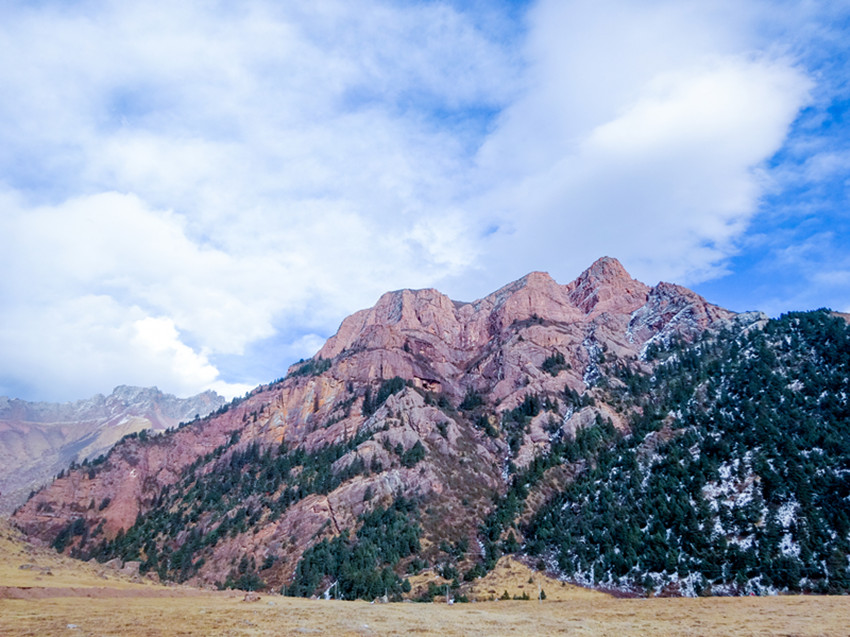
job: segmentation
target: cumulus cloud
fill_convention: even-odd
[[[26,207],[11,197],[5,197],[0,225],[0,262],[6,275],[0,282],[3,312],[0,346],[7,355],[7,364],[24,386],[50,385],[57,395],[70,398],[82,388],[105,387],[124,381],[147,385],[157,384],[185,394],[216,383],[230,395],[245,390],[240,384],[229,388],[218,379],[218,372],[206,361],[205,351],[240,351],[249,341],[272,334],[271,307],[257,287],[248,290],[242,280],[253,272],[252,263],[237,263],[220,251],[200,247],[186,238],[180,219],[171,213],[149,210],[136,196],[104,193],[70,199],[57,206]],[[179,341],[178,326],[200,344],[197,352]]]

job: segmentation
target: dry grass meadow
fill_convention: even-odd
[[[263,594],[258,602],[243,602],[241,593],[204,591],[136,582],[96,565],[83,564],[22,543],[15,533],[4,524],[0,526],[0,636],[101,636],[229,635],[236,636],[279,635],[613,635],[649,635],[659,637],[673,635],[850,635],[850,597],[781,597],[689,599],[619,599],[567,585],[535,574],[516,561],[507,561],[467,593],[470,599],[488,599],[507,590],[511,596],[527,592],[536,599],[539,582],[548,597],[545,601],[482,601],[466,604],[378,604],[303,600]]]

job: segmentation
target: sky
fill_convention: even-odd
[[[372,305],[388,289],[435,287],[457,300],[475,300],[533,270],[547,271],[562,284],[571,281],[601,255],[617,257],[634,277],[652,285],[662,280],[685,284],[725,308],[779,313],[823,307],[850,312],[850,3],[813,0],[545,0],[522,2],[378,0],[291,2],[5,0],[0,9],[0,396],[62,402],[108,392],[118,384],[153,386],[184,397],[209,388],[230,397],[285,375],[289,363],[313,355],[349,313]]]

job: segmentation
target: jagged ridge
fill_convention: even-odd
[[[288,379],[256,389],[250,396],[207,419],[150,441],[130,440],[116,448],[104,463],[66,476],[28,502],[14,518],[31,536],[53,541],[60,535],[68,548],[82,554],[134,556],[164,576],[209,583],[231,582],[250,572],[274,587],[290,583],[301,554],[319,541],[359,527],[363,514],[405,498],[418,502],[422,537],[428,541],[420,556],[395,565],[396,571],[441,563],[447,553],[439,546],[468,547],[448,562],[470,568],[480,563],[478,526],[494,512],[494,500],[509,489],[517,472],[548,471],[530,500],[538,506],[576,469],[550,460],[556,442],[605,422],[618,431],[628,429],[629,408],[607,403],[605,384],[617,364],[645,374],[652,366],[640,356],[653,343],[694,340],[707,329],[736,324],[736,316],[675,285],[661,284],[651,288],[631,278],[616,260],[603,257],[573,282],[562,286],[543,273],[533,273],[473,303],[458,303],[434,290],[404,290],[385,294],[373,308],[352,314],[312,360],[292,367]],[[402,382],[375,403],[376,398],[394,377]]]
[[[25,501],[30,491],[38,489],[71,463],[95,458],[105,453],[123,436],[144,430],[163,431],[196,417],[205,416],[225,403],[224,398],[210,391],[183,399],[162,392],[155,387],[145,388],[122,385],[117,387],[107,396],[98,394],[88,399],[69,403],[30,402],[0,396],[0,514],[7,514]]]

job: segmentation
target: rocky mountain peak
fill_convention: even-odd
[[[703,297],[688,289],[672,283],[661,282],[651,290],[645,303],[633,312],[629,327],[630,336],[642,342],[654,339],[665,339],[671,334],[675,333],[689,340],[695,337],[714,323],[732,319],[736,314],[709,303]]]
[[[568,322],[579,320],[580,316],[566,294],[564,287],[558,284],[547,272],[533,272],[501,288],[483,299],[473,302],[466,312],[472,320],[487,326],[487,337],[493,337],[502,330],[523,321],[527,321],[539,317],[545,317],[551,321]]]
[[[627,312],[633,311],[645,303],[650,290],[645,284],[633,279],[617,259],[609,257],[602,257],[595,262],[574,281],[567,285],[569,300],[586,314],[617,310]]]
[[[607,256],[603,256],[598,259],[582,273],[579,278],[592,278],[600,280],[612,280],[619,279],[631,281],[632,279],[628,272],[618,259]]]
[[[415,290],[405,289],[383,295],[374,308],[374,314],[372,318],[376,323],[388,326],[396,325],[401,329],[412,329],[433,330],[442,322],[454,315],[455,305],[449,297],[433,289],[425,289]]]
[[[516,294],[523,291],[547,291],[551,292],[555,287],[560,287],[548,273],[540,271],[534,271],[517,280],[504,286],[492,294],[487,297],[497,306]]]
[[[109,397],[121,400],[133,401],[142,398],[148,398],[156,396],[161,396],[162,392],[156,387],[143,387],[127,385],[120,385],[115,387]]]
[[[440,335],[444,335],[449,327],[457,323],[455,303],[445,295],[433,289],[422,289],[418,290],[404,289],[383,294],[374,307],[354,313],[344,320],[336,334],[330,338],[317,354],[321,358],[330,359],[347,350],[359,347],[373,348],[385,344],[389,332],[397,334],[406,331],[414,331]]]

